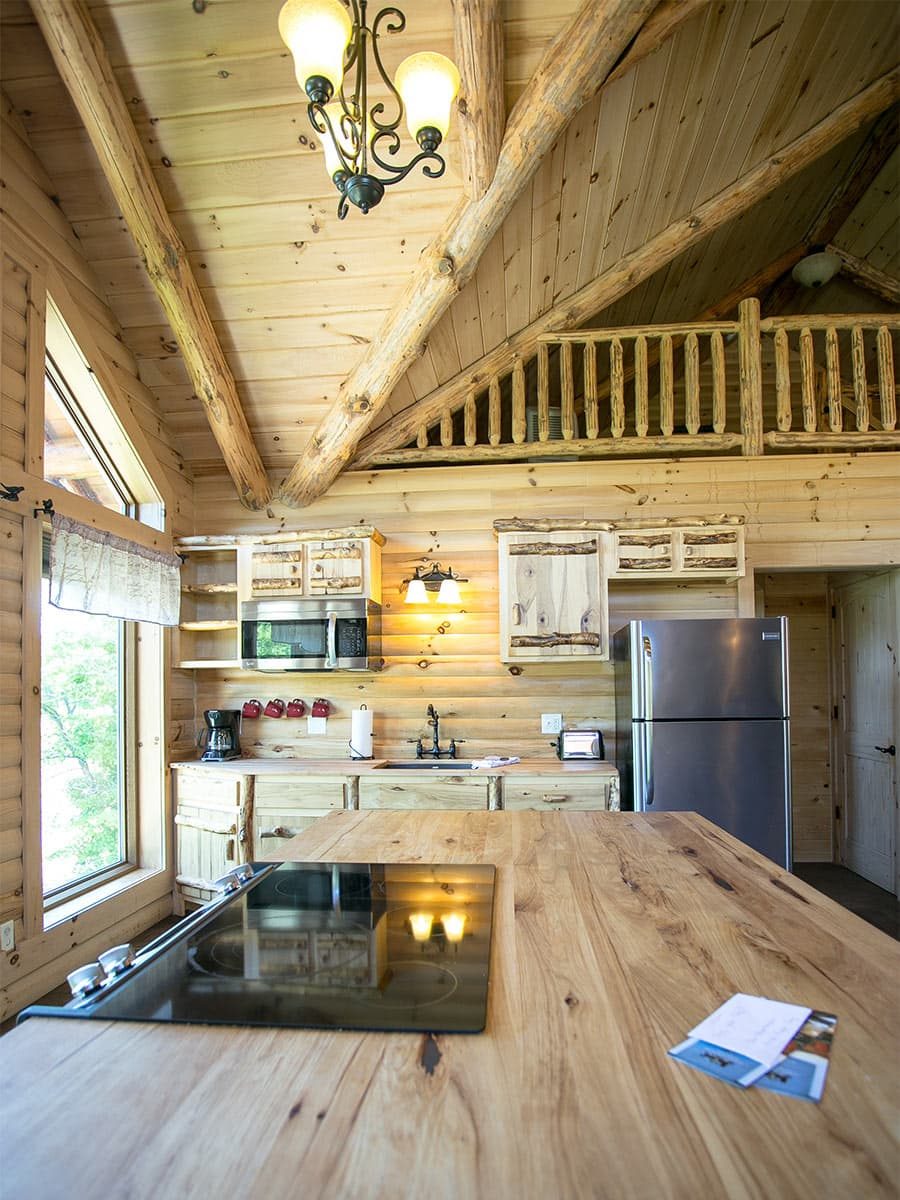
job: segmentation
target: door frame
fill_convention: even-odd
[[[844,587],[884,575],[892,576],[893,609],[898,633],[900,635],[900,567],[887,567],[873,570],[853,570],[829,573],[827,592],[832,618],[828,625],[829,703],[831,710],[830,733],[830,748],[833,804],[833,862],[842,864],[843,844],[842,823],[837,814],[846,803],[842,742],[842,719],[839,709],[842,699],[839,690],[841,674],[841,651],[837,616],[840,599],[838,594]],[[893,683],[893,744],[900,747],[900,644],[894,648],[895,665]],[[894,894],[900,897],[900,803],[896,794],[894,800]]]

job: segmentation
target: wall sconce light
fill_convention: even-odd
[[[432,563],[428,572],[417,566],[411,579],[402,580],[407,586],[404,603],[410,604],[422,604],[428,602],[428,592],[438,592],[437,602],[441,604],[460,604],[459,582],[468,582],[467,578],[458,576],[450,569],[443,571],[438,563]]]
[[[444,935],[448,942],[455,943],[461,942],[464,934],[464,929],[466,921],[466,915],[462,913],[450,913],[442,916],[441,921],[443,927]]]
[[[419,942],[427,942],[430,938],[432,933],[433,919],[432,913],[419,912],[410,914],[409,919],[410,928],[414,939]]]

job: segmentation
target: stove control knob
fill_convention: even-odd
[[[242,884],[248,882],[254,878],[254,868],[249,864],[242,864],[214,882],[215,888],[221,893],[227,893],[238,890]]]
[[[99,961],[107,976],[112,977],[120,973],[135,962],[135,953],[131,944],[127,943],[112,948],[99,955]]]
[[[93,962],[83,966],[68,974],[67,978],[73,997],[81,998],[98,990],[106,979],[106,975],[99,962]]]

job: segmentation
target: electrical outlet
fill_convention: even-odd
[[[15,948],[15,942],[14,921],[10,920],[0,924],[0,951],[5,952],[12,952]]]
[[[553,714],[541,713],[541,734],[558,734],[562,729],[562,725],[563,721],[562,714]]]

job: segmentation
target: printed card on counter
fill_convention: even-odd
[[[694,1028],[687,1039],[669,1051],[671,1056],[691,1067],[740,1087],[756,1086],[817,1102],[822,1096],[836,1021],[835,1016],[799,1006],[738,993]]]

